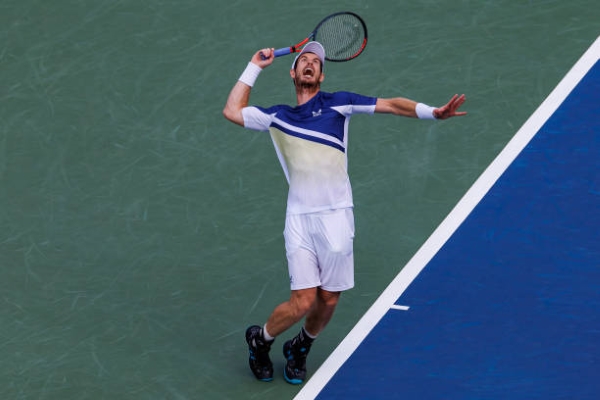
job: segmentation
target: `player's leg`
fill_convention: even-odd
[[[312,216],[312,226],[316,228],[312,231],[319,268],[319,279],[321,284],[317,291],[315,302],[307,314],[305,324],[300,333],[295,337],[285,343],[283,351],[287,361],[284,371],[284,376],[289,383],[296,384],[302,383],[306,377],[306,359],[313,341],[329,322],[333,315],[342,291],[352,288],[354,284],[354,268],[353,253],[354,221],[352,209],[341,209],[322,213]]]
[[[273,370],[271,361],[269,357],[269,350],[275,338],[303,318],[314,305],[317,294],[317,288],[320,284],[319,275],[319,269],[315,251],[311,249],[311,242],[307,217],[302,215],[287,215],[286,220],[286,227],[284,233],[290,280],[291,292],[290,298],[276,307],[263,327],[255,325],[248,328],[246,335],[250,354],[249,361],[251,370],[259,380],[268,381],[272,380]]]
[[[246,338],[249,348],[249,365],[256,378],[263,381],[271,381],[273,377],[273,367],[269,355],[270,348],[276,336],[285,331],[304,317],[314,306],[317,292],[317,288],[308,288],[310,289],[295,290],[291,292],[290,299],[276,307],[263,328],[256,325],[249,327],[246,332]]]
[[[284,332],[304,317],[313,307],[316,302],[318,288],[308,288],[310,289],[293,290],[289,300],[277,306],[269,318],[266,324],[267,333],[274,338]]]
[[[317,295],[314,304],[307,314],[305,323],[298,335],[284,343],[283,352],[287,361],[284,371],[284,377],[289,383],[296,384],[302,383],[306,378],[306,360],[312,344],[317,335],[323,330],[332,317],[341,292],[331,292],[318,288]]]
[[[311,336],[316,337],[325,327],[329,322],[333,315],[341,294],[341,292],[331,292],[318,287],[317,292],[316,299],[311,310],[307,313],[304,327]]]

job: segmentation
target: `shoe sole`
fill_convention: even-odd
[[[299,379],[291,379],[287,377],[285,366],[284,369],[284,379],[289,383],[295,385],[299,385],[303,383],[303,380]]]

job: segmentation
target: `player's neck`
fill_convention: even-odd
[[[309,87],[297,87],[296,91],[297,101],[297,105],[302,105],[310,101],[313,97],[317,95],[321,87],[317,86],[307,88]]]

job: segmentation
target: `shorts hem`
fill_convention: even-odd
[[[354,286],[355,285],[351,285],[349,286],[330,287],[322,286],[319,287],[322,289],[331,292],[341,292],[349,290],[353,288]]]
[[[307,285],[291,286],[291,290],[301,290],[313,288],[320,288],[327,291],[332,292],[341,292],[349,290],[355,287],[353,286],[355,285],[337,286],[335,287],[327,286],[319,284],[305,284]]]
[[[301,290],[313,288],[318,287],[322,286],[321,285],[320,283],[315,283],[317,284],[313,284],[295,285],[291,286],[291,290]]]

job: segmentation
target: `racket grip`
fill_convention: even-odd
[[[292,48],[290,47],[286,47],[284,48],[276,49],[274,53],[274,56],[277,57],[283,56],[292,53]]]
[[[277,57],[283,56],[292,53],[292,49],[291,47],[287,47],[285,48],[281,48],[274,51],[274,56]],[[260,56],[262,60],[266,60],[266,58],[261,51]]]

